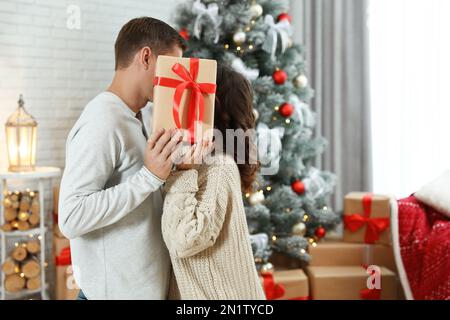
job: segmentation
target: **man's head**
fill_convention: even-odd
[[[146,96],[151,102],[153,99],[153,79],[155,75],[155,66],[158,55],[182,56],[182,52],[185,48],[185,40],[179,35],[177,31],[167,24],[159,20],[148,17],[142,17],[133,19],[124,25],[120,31],[115,44],[115,68],[116,72],[125,72],[132,76],[139,85],[140,93]]]

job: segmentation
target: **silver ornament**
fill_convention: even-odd
[[[252,205],[256,205],[261,203],[265,200],[265,196],[264,196],[263,192],[256,192],[252,194],[251,194],[249,198],[249,203]]]
[[[274,272],[274,268],[273,264],[269,262],[269,263],[264,264],[261,268],[261,274],[273,274]]]
[[[299,223],[293,226],[292,231],[292,232],[294,235],[303,236],[306,234],[306,225],[302,222]]]
[[[259,113],[257,109],[253,109],[253,113],[255,117],[255,120],[258,120],[259,118]]]
[[[252,6],[251,4],[250,11],[251,15],[253,18],[257,18],[261,16],[263,13],[263,9],[261,5],[257,4],[253,4]]]

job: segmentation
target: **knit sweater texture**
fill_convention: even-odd
[[[162,220],[162,227],[163,237],[170,254],[173,270],[169,294],[169,298],[187,300],[199,299],[218,300],[261,300],[265,298],[259,278],[254,263],[244,208],[242,199],[240,177],[237,165],[231,157],[224,155],[213,156],[209,164],[199,165],[194,170],[176,171],[167,179],[165,187],[166,195]]]

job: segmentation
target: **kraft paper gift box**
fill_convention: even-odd
[[[79,292],[79,288],[75,282],[73,275],[73,269],[71,264],[70,247],[66,247],[61,250],[59,254],[55,258],[56,270],[55,293],[55,298],[58,300],[75,300],[77,297]]]
[[[59,256],[62,250],[65,248],[70,246],[70,241],[62,235],[58,225],[54,225],[53,242],[53,250],[54,256]]]
[[[261,275],[260,277],[266,296],[268,300],[309,300],[309,287],[308,280],[304,271],[300,269],[294,270],[276,271],[272,274]]]
[[[309,281],[311,298],[314,300],[395,300],[397,297],[397,283],[395,273],[384,267],[380,267],[381,275],[380,282],[381,286],[377,289],[377,287],[373,288],[368,288],[368,281],[371,276],[363,266],[315,266],[306,268]]]
[[[191,58],[182,58],[167,56],[159,56],[156,65],[154,85],[153,120],[153,130],[155,131],[162,128],[167,129],[177,128],[186,130],[189,134],[189,142],[200,141],[207,138],[212,139],[212,130],[214,126],[214,112],[216,85],[217,67],[217,62],[214,60]]]
[[[377,244],[373,245],[366,244],[339,242],[325,242],[318,243],[316,247],[311,246],[309,249],[309,253],[311,256],[310,266],[348,266],[371,265],[383,266],[393,271],[397,271],[393,250],[391,246],[381,245]]]
[[[375,244],[384,244],[388,245],[391,243],[390,230],[390,217],[391,207],[390,203],[391,199],[389,196],[377,195],[366,193],[353,192],[347,195],[344,202],[344,242],[349,242]]]

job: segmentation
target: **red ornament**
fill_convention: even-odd
[[[304,194],[306,190],[305,186],[303,182],[299,180],[297,180],[291,184],[291,187],[294,192],[300,195]]]
[[[285,20],[287,20],[290,24],[292,21],[292,20],[291,16],[287,13],[282,13],[277,17],[277,21],[279,22]]]
[[[315,236],[316,234],[317,238],[321,239],[325,237],[326,233],[326,232],[325,228],[321,227],[318,227],[315,231]]]
[[[286,81],[288,77],[286,72],[282,70],[277,70],[273,73],[273,77],[272,75],[274,82],[278,85],[283,85]]]
[[[291,117],[294,111],[294,106],[288,103],[283,103],[279,108],[279,112],[282,116],[286,118]]]
[[[181,29],[179,32],[180,36],[186,40],[187,41],[188,41],[190,36],[189,35],[188,31],[185,29]]]

